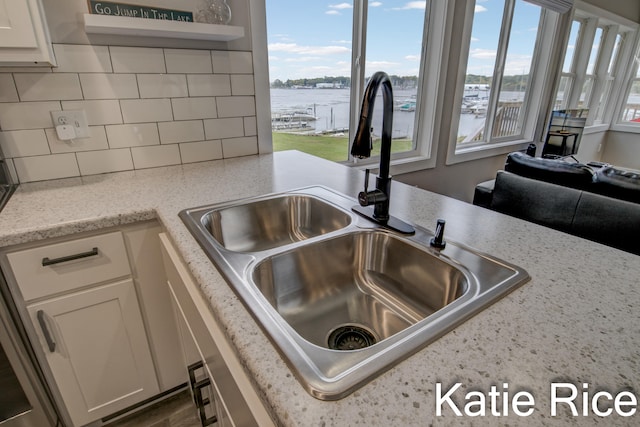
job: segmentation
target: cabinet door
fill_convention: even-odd
[[[25,1],[0,0],[0,47],[17,48],[37,48],[38,45],[30,11],[28,3]]]
[[[27,306],[32,321],[35,326],[48,362],[63,400],[74,425],[83,425],[130,406],[156,394],[159,389],[133,283],[130,279]]]

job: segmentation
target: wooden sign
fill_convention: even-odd
[[[158,8],[121,3],[109,2],[94,0],[88,0],[90,14],[117,16],[151,19],[166,20],[188,22],[193,22],[193,15],[191,12]]]

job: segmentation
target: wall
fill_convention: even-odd
[[[636,133],[622,132],[618,132],[608,131],[607,138],[602,157],[602,161],[619,166],[633,169],[640,170],[640,134]]]
[[[247,1],[229,2],[235,15],[231,24],[245,25],[245,37],[237,42],[210,42],[112,36],[93,37],[84,33],[82,19],[87,10],[86,0],[44,0],[58,67],[0,68],[0,145],[12,171],[20,182],[43,180],[153,167],[256,154],[258,150],[255,93]],[[86,111],[91,137],[66,142],[57,139],[50,111],[79,109]],[[157,6],[185,10],[187,2],[167,0],[153,3]]]

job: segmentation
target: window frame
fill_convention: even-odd
[[[449,145],[447,151],[446,165],[448,165],[506,154],[512,151],[525,149],[528,144],[541,139],[540,117],[548,104],[555,75],[555,71],[561,62],[558,58],[563,50],[554,42],[559,37],[563,37],[565,31],[561,25],[564,15],[542,8],[541,18],[536,36],[536,41],[531,65],[529,86],[531,86],[523,102],[523,108],[526,108],[521,133],[515,137],[497,138],[480,144],[459,148],[457,142],[458,125],[461,112],[461,105],[456,103],[452,112],[452,124],[449,131]],[[468,60],[475,5],[475,1],[468,1],[464,10],[464,15],[461,20],[463,28],[463,42],[461,46],[455,95],[455,99],[462,99]],[[503,43],[503,37],[507,31],[502,25],[499,43]],[[492,108],[497,108],[497,96]],[[491,84],[495,88],[495,81]]]
[[[580,0],[576,0],[570,22],[577,21],[582,23],[579,36],[577,39],[571,71],[575,74],[568,101],[562,108],[576,108],[585,82],[589,78],[593,79],[589,103],[581,107],[589,109],[584,133],[588,134],[610,130],[630,130],[640,133],[640,126],[633,124],[622,122],[622,113],[627,100],[633,76],[631,73],[633,54],[638,43],[638,34],[640,25]],[[587,69],[595,34],[598,28],[602,28],[603,32],[592,74],[587,74]],[[609,69],[618,33],[623,35],[622,46],[618,49],[611,73]],[[559,77],[565,75],[560,68]],[[606,97],[601,101],[603,93]],[[607,81],[612,82],[608,87]],[[608,94],[603,92],[609,89]],[[599,110],[604,111],[601,115]]]
[[[437,158],[437,134],[439,130],[436,124],[439,113],[438,104],[444,84],[443,65],[447,56],[446,41],[446,29],[451,28],[446,22],[451,9],[448,1],[427,0],[425,10],[421,55],[416,103],[416,111],[413,138],[414,148],[410,151],[391,153],[391,172],[395,174],[407,173],[435,167]],[[353,141],[360,113],[360,108],[365,87],[365,76],[368,0],[353,0],[352,68],[350,101],[351,105],[349,135],[349,141]],[[369,168],[375,171],[381,157],[375,156],[365,159],[356,159],[349,153],[349,159],[342,163],[359,168]],[[424,96],[435,93],[439,95],[435,96]]]

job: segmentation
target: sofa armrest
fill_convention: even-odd
[[[490,208],[491,204],[492,196],[495,184],[495,179],[482,182],[476,185],[473,200],[473,204],[479,206],[486,208]]]

